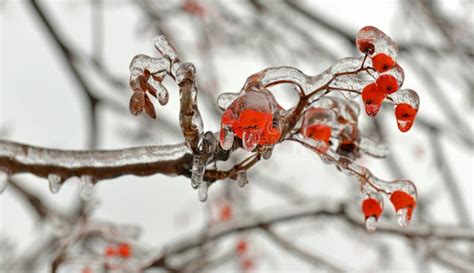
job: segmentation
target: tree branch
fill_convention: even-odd
[[[130,148],[118,150],[108,150],[86,151],[63,150],[42,148],[13,142],[0,140],[0,169],[2,169],[11,175],[18,173],[30,173],[40,177],[47,178],[49,174],[55,174],[60,176],[64,180],[71,177],[77,176],[88,175],[98,180],[103,179],[108,179],[124,175],[131,174],[139,176],[145,176],[159,173],[169,175],[184,175],[188,173],[192,163],[192,155],[190,149],[183,143],[173,145],[153,146]]]

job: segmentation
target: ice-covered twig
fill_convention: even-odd
[[[54,174],[60,177],[63,181],[68,178],[73,177],[90,176],[97,180],[108,179],[129,174],[144,176],[159,173],[169,175],[181,175],[189,171],[192,158],[191,150],[183,143],[172,145],[139,147],[116,150],[106,150],[84,151],[64,150],[41,148],[8,141],[0,141],[0,169],[10,175],[21,173],[30,173],[40,177],[48,178],[49,174]]]

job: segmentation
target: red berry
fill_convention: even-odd
[[[182,8],[183,8],[183,10],[189,13],[199,17],[202,17],[206,15],[206,10],[198,1],[194,0],[187,0],[184,4]]]
[[[243,110],[240,114],[239,122],[241,127],[245,129],[246,128],[252,128],[264,130],[267,124],[271,124],[272,120],[272,114],[267,112],[262,112],[251,109],[247,109],[249,110]]]
[[[330,126],[322,124],[314,124],[304,129],[304,134],[306,137],[325,142],[327,145],[329,142],[331,134],[331,130],[332,130]]]
[[[395,209],[395,211],[397,211],[401,209],[407,209],[407,219],[411,221],[412,214],[415,207],[416,206],[416,202],[414,198],[409,194],[403,191],[398,190],[398,191],[393,192],[390,197],[390,199]]]
[[[86,267],[82,269],[82,273],[92,273],[93,272],[91,268],[90,267]]]
[[[241,255],[245,253],[247,251],[248,247],[248,243],[244,239],[240,239],[242,240],[239,240],[236,246],[236,250],[237,254]]]
[[[400,131],[403,132],[407,132],[412,126],[414,122],[417,113],[417,109],[413,108],[410,104],[405,103],[401,103],[396,106],[395,111],[395,115],[397,120],[397,124]]]
[[[132,253],[131,246],[127,243],[120,243],[118,246],[117,250],[119,255],[123,258],[127,258],[131,256],[131,251]]]
[[[379,87],[376,83],[372,83],[364,87],[364,88],[362,92],[362,99],[365,105],[365,109],[367,114],[372,117],[373,117],[377,114],[386,95],[385,94]]]
[[[364,200],[362,204],[362,210],[366,219],[373,216],[377,219],[378,219],[382,212],[382,208],[378,200],[377,200],[373,198],[368,198]]]
[[[116,254],[116,252],[114,248],[109,246],[109,247],[106,248],[104,252],[104,255],[108,257],[115,256]]]
[[[274,127],[270,124],[263,130],[263,131],[259,141],[260,146],[261,145],[272,145],[278,142],[281,136],[281,132],[278,128]]]
[[[381,75],[377,78],[376,83],[385,94],[391,94],[398,90],[399,88],[399,86],[396,78],[391,75]]]
[[[240,261],[240,264],[243,271],[248,271],[252,269],[253,267],[253,261],[250,259],[244,259]]]
[[[231,206],[230,206],[227,204],[221,208],[219,218],[222,221],[226,221],[231,220],[233,215]]]
[[[383,53],[379,53],[372,57],[373,67],[374,69],[380,73],[384,72],[390,69],[395,66],[396,63],[393,58]]]
[[[374,53],[375,49],[375,45],[367,40],[363,40],[361,41],[357,41],[357,46],[359,50],[363,53],[368,55],[372,55]]]

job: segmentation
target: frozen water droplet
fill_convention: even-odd
[[[8,173],[4,171],[0,170],[0,194],[2,194],[5,190],[6,189],[9,177]]]
[[[231,104],[239,95],[238,93],[233,93],[227,92],[229,93],[223,93],[218,96],[217,101],[218,106],[220,110],[225,111]]]
[[[49,184],[49,188],[52,194],[59,192],[60,189],[62,185],[61,184],[62,179],[61,178],[59,175],[55,174],[49,174],[48,176]]]
[[[94,188],[94,180],[91,176],[87,175],[83,175],[82,177],[81,175],[80,194],[81,198],[85,201],[89,201],[92,197]]]
[[[202,184],[205,171],[205,164],[200,157],[196,155],[193,160],[193,164],[191,172],[191,184],[194,189],[198,188],[199,185]]]
[[[198,191],[198,197],[201,202],[205,202],[207,200],[208,194],[208,183],[204,181],[200,183]]]
[[[377,221],[376,217],[372,216],[370,216],[365,220],[365,224],[366,230],[370,232],[374,232],[376,230],[377,226]]]
[[[248,151],[252,151],[257,147],[260,137],[261,131],[257,129],[244,129],[242,137],[243,147],[244,149]]]
[[[220,137],[220,144],[223,150],[229,150],[232,148],[234,141],[234,134],[230,126],[226,125],[225,125],[221,128]]]
[[[248,184],[247,172],[245,171],[239,171],[237,174],[237,183],[239,187],[243,187],[247,184]]]
[[[410,221],[408,213],[409,213],[409,209],[407,208],[402,208],[397,211],[397,222],[400,227],[406,227],[409,223]]]
[[[271,157],[273,150],[273,146],[269,146],[265,147],[265,148],[261,154],[263,159],[267,160]]]

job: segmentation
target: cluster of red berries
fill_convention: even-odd
[[[368,26],[361,29],[356,36],[356,43],[359,50],[366,55],[372,62],[372,67],[378,74],[376,81],[365,86],[362,91],[362,99],[364,103],[366,112],[370,116],[375,116],[379,111],[383,101],[387,96],[396,92],[400,89],[404,79],[403,69],[396,62],[397,47],[390,37],[378,29],[372,26]],[[418,105],[408,102],[396,103],[395,114],[400,131],[405,132],[409,130],[412,126],[417,112]]]
[[[400,214],[401,210],[406,210],[406,224],[410,222],[414,210],[416,206],[416,201],[414,197],[406,192],[401,190],[397,190],[390,194],[390,200],[397,214]],[[379,200],[370,196],[362,201],[362,210],[366,220],[371,217],[375,217],[377,221],[383,211],[383,203]]]
[[[104,255],[107,257],[116,257],[125,259],[129,258],[132,254],[132,247],[127,243],[119,243],[118,245],[114,246],[108,246],[104,251]]]

